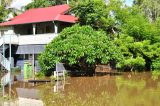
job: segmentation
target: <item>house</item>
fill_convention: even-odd
[[[6,22],[0,23],[0,53],[7,58],[9,58],[9,53],[10,55],[9,48],[9,44],[11,44],[11,66],[14,67],[18,66],[22,68],[20,69],[23,70],[24,62],[28,61],[34,66],[34,70],[39,70],[39,66],[38,63],[37,58],[40,53],[44,51],[44,49],[45,45],[51,42],[64,28],[72,25],[77,22],[77,18],[74,16],[69,14],[68,12],[70,9],[69,5],[65,4],[63,5],[59,5],[50,7],[42,8],[31,9],[26,11],[23,13],[13,18]],[[5,51],[1,49],[3,48],[1,47],[5,48]]]

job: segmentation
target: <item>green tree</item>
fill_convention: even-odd
[[[110,30],[112,33],[112,30],[114,22],[113,18],[110,17],[110,12],[107,8],[107,7],[106,3],[102,0],[91,0],[93,1],[87,0],[80,0],[78,1],[73,1],[71,4],[72,9],[71,12],[72,12],[78,17],[79,17],[80,22],[79,20],[80,25],[90,25],[92,28],[97,29],[103,29],[105,31]]]
[[[1,5],[6,6],[4,7],[9,6],[10,6],[11,2],[13,1],[11,0],[1,0]]]
[[[4,20],[6,19],[9,12],[10,11],[6,10],[4,6],[0,6],[0,22],[6,21]]]
[[[26,6],[24,7],[26,11],[27,10],[32,8],[36,8],[47,7],[60,4],[66,4],[66,0],[34,0],[34,1],[30,3]]]
[[[71,11],[73,13],[78,17],[79,17],[79,21],[80,25],[89,25],[93,28],[97,30],[100,29],[104,31],[112,38],[116,35],[117,35],[117,32],[119,32],[119,25],[123,24],[123,22],[127,17],[129,13],[128,8],[125,7],[124,2],[123,2],[120,0],[109,0],[111,1],[107,3],[103,0],[80,0],[76,1],[77,0],[73,1],[72,0],[71,4],[70,4],[72,8]]]
[[[42,53],[39,58],[39,62],[41,66],[42,70],[45,74],[51,73],[54,69],[56,63],[58,62],[62,62],[69,66],[74,70],[84,71],[88,72],[92,72],[94,71],[97,64],[107,64],[111,61],[117,61],[121,60],[122,56],[120,53],[120,52],[116,46],[111,42],[104,32],[100,31],[96,31],[94,30],[89,26],[84,26],[74,25],[74,26],[67,28],[62,31],[59,36],[54,39],[51,43],[46,46],[46,48],[45,52]]]
[[[119,65],[117,66],[127,70],[150,70],[154,60],[159,59],[159,47],[160,43],[159,30],[160,32],[158,25],[159,27],[159,22],[154,23],[150,23],[148,19],[143,15],[143,13],[134,9],[135,7],[130,10],[130,14],[128,14],[127,19],[126,17],[120,27],[120,30],[119,35],[114,41],[120,48],[125,58],[125,61],[121,61]]]
[[[0,22],[6,21],[4,20],[7,18],[10,11],[10,10],[5,7],[9,6],[11,4],[12,0],[1,0],[0,11]]]
[[[156,20],[160,15],[160,0],[136,0],[134,1],[135,5],[138,5],[142,10],[145,14],[150,20],[152,22],[156,21]]]

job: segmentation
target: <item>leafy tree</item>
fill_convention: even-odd
[[[119,68],[125,70],[140,70],[138,71],[143,70],[149,70],[151,69],[152,61],[153,61],[158,58],[159,58],[159,45],[158,43],[152,44],[151,44],[150,40],[136,41],[134,41],[134,38],[130,36],[126,35],[120,35],[120,37],[114,41],[119,47],[121,49],[121,53],[123,54],[125,59],[123,60],[125,61],[120,61],[118,65],[116,66]]]
[[[79,21],[80,25],[89,25],[93,28],[97,30],[100,29],[106,32],[112,38],[117,35],[117,31],[118,33],[120,29],[120,25],[122,25],[124,20],[126,19],[129,14],[128,8],[125,8],[125,7],[124,3],[120,0],[111,0],[108,2],[107,3],[103,0],[91,0],[93,1],[87,0],[76,0],[71,2],[71,8],[72,6],[71,12],[75,14],[78,18],[79,16]]]
[[[34,1],[30,3],[26,6],[24,7],[26,11],[27,10],[33,8],[47,7],[60,4],[66,4],[66,0],[34,0]]]
[[[34,1],[30,3],[26,6],[24,7],[26,11],[28,9],[34,8],[47,7],[52,5],[50,1],[48,0],[34,0]]]
[[[119,65],[117,66],[127,70],[150,70],[152,65],[152,63],[155,59],[159,58],[159,47],[160,43],[159,32],[160,31],[158,27],[159,26],[159,22],[152,24],[154,23],[150,23],[140,11],[136,11],[133,9],[134,10],[133,13],[129,10],[131,14],[128,15],[126,19],[124,19],[123,23],[122,23],[120,28],[121,30],[121,32],[119,32],[119,36],[114,41],[120,48],[125,58],[125,61],[121,61]]]
[[[89,26],[84,26],[74,25],[74,26],[67,28],[62,31],[59,36],[54,39],[51,43],[46,46],[46,48],[45,52],[43,52],[39,58],[39,61],[42,69],[45,74],[51,73],[54,69],[56,63],[58,62],[62,62],[70,66],[73,70],[77,70],[93,72],[94,71],[97,64],[107,64],[111,61],[117,61],[122,60],[122,56],[120,52],[116,46],[111,42],[104,32],[100,31],[96,31],[94,30]]]
[[[10,11],[8,10],[10,9],[6,9],[6,7],[4,3],[3,2],[2,0],[2,5],[0,7],[0,22],[6,21],[5,20],[7,17]]]
[[[79,16],[80,23],[79,21],[80,25],[89,25],[93,28],[97,30],[98,29],[103,29],[105,31],[110,30],[107,32],[113,32],[112,29],[113,31],[113,26],[114,22],[113,18],[110,16],[110,12],[107,8],[107,7],[106,3],[102,0],[91,0],[93,1],[87,0],[78,0],[80,1],[75,1],[71,3],[72,10],[70,11],[73,12],[78,18]]]
[[[152,70],[160,70],[160,58],[155,60],[154,60],[152,64]]]
[[[2,5],[6,7],[10,5],[12,1],[13,0],[1,0],[1,5]]]
[[[135,0],[134,3],[140,7],[144,12],[148,18],[149,18],[151,22],[156,21],[156,20],[160,15],[160,0]]]
[[[9,6],[11,4],[12,0],[1,0],[0,11],[0,22],[6,21],[5,20],[7,17],[10,11],[10,10],[5,7]]]

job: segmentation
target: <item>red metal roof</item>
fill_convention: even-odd
[[[0,23],[0,26],[5,26],[16,25],[21,24],[36,23],[40,22],[55,21],[61,21],[65,22],[74,23],[79,19],[71,15],[65,15],[65,13],[69,11],[70,8],[69,5],[65,4],[63,5],[59,5],[50,7],[42,8],[31,9],[26,11],[23,13],[13,18],[9,21],[2,23]]]

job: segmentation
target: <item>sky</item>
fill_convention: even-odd
[[[131,6],[132,6],[133,2],[133,0],[126,0],[126,5]]]
[[[21,7],[26,5],[32,1],[33,0],[13,0],[13,2],[11,6],[12,7],[14,7],[18,9],[21,9]],[[126,0],[126,5],[131,6],[133,2],[133,0]]]
[[[31,0],[13,0],[13,4],[12,2],[11,7],[14,7],[18,9],[21,9],[21,7],[26,5],[31,2],[33,1]]]

